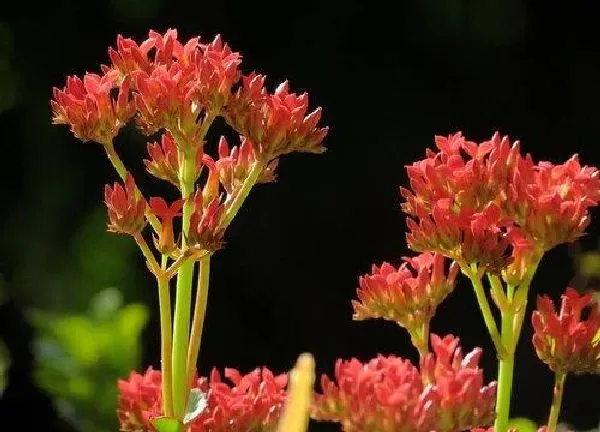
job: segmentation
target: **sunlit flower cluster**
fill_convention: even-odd
[[[322,392],[315,397],[313,417],[320,420],[339,422],[345,432],[428,432],[433,430],[441,432],[458,431],[489,424],[493,421],[496,383],[484,385],[483,372],[478,366],[481,350],[476,348],[464,357],[458,345],[459,339],[453,336],[440,337],[431,335],[432,351],[422,360],[420,371],[410,361],[394,356],[379,356],[364,364],[357,359],[337,361],[335,369],[335,382],[323,375],[321,382]]]
[[[220,432],[271,431],[277,423],[286,398],[287,374],[275,375],[268,369],[261,368],[244,375],[234,369],[225,369],[225,381],[217,370],[213,370],[209,378],[200,378],[195,380],[193,391],[201,391],[206,397],[206,408],[187,426],[190,432]],[[161,372],[150,368],[143,374],[132,372],[128,380],[119,381],[119,406],[118,413],[121,431],[154,431],[153,420],[161,416]]]

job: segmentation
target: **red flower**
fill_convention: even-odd
[[[542,246],[544,250],[548,250],[559,244],[577,240],[584,232],[590,222],[589,209],[596,206],[600,199],[600,179],[598,170],[594,167],[581,166],[576,155],[564,163],[557,165],[546,162],[540,162],[536,167],[532,183],[527,185],[527,195],[526,206],[521,206],[524,210],[520,213],[524,230]]]
[[[200,108],[193,105],[191,90],[194,85],[195,78],[193,69],[189,67],[185,68],[179,63],[174,63],[170,66],[159,65],[153,68],[150,74],[141,70],[135,71],[131,75],[136,88],[134,96],[135,103],[138,114],[137,120],[139,128],[146,134],[151,134],[163,128],[168,129],[174,134],[185,136],[187,140],[193,141],[200,128],[198,117],[200,113]]]
[[[228,195],[232,195],[242,186],[254,164],[257,162],[257,159],[253,144],[246,138],[242,136],[240,138],[240,146],[234,146],[231,150],[225,137],[221,137],[218,148],[219,154],[219,158],[216,162],[216,169],[219,175],[220,181]],[[276,181],[276,176],[275,172],[279,161],[275,159],[264,168],[256,183],[266,183]]]
[[[220,224],[223,213],[223,206],[220,201],[220,197],[216,196],[207,202],[203,197],[203,193],[201,189],[197,189],[194,198],[194,209],[190,219],[190,228],[188,236],[188,240],[189,244],[196,248],[210,251],[214,251],[222,247],[224,231]]]
[[[557,315],[552,300],[546,296],[538,296],[537,309],[532,316],[532,322],[534,329],[533,341],[538,357],[551,368],[554,372],[582,374],[587,373],[600,373],[600,309],[598,303],[593,299],[591,294],[580,295],[572,288],[567,288],[562,297],[561,308]],[[589,315],[584,319],[581,315],[585,309],[589,309]]]
[[[154,429],[151,425],[151,419],[161,416],[161,372],[153,370],[150,366],[143,375],[135,372],[131,372],[128,380],[118,380],[118,386],[119,394],[117,411],[120,424],[120,431],[134,432],[147,431],[153,431]]]
[[[432,335],[433,352],[424,360],[421,373],[408,361],[392,356],[379,356],[365,364],[355,359],[348,361],[338,360],[335,370],[336,384],[323,375],[321,384],[323,393],[315,396],[313,411],[313,419],[340,422],[344,431],[351,432],[373,431],[382,432],[427,432],[432,431],[449,432],[487,425],[493,421],[495,396],[495,383],[483,386],[483,372],[477,366],[481,351],[476,349],[464,358],[458,346],[458,339],[451,336],[441,339]]]
[[[152,175],[158,178],[169,182],[178,188],[180,187],[179,176],[179,162],[177,145],[171,134],[167,132],[162,135],[160,143],[156,142],[148,143],[147,148],[150,159],[145,159],[144,163],[148,172]],[[198,178],[202,164],[203,153],[201,148],[198,147],[196,161]]]
[[[431,214],[421,213],[417,222],[411,218],[406,219],[409,230],[407,237],[407,242],[410,248],[418,252],[431,251],[438,252],[459,262],[467,264],[477,263],[480,267],[496,272],[505,267],[510,260],[510,245],[507,240],[506,232],[510,229],[505,220],[501,219],[501,215],[497,206],[491,204],[484,208],[481,212],[475,213],[469,208],[457,211],[452,208],[451,199],[439,199],[433,206]]]
[[[523,257],[523,242],[519,245],[510,242],[517,238],[529,243],[529,254],[532,262],[537,260],[543,252],[561,243],[573,241],[581,235],[589,222],[589,208],[597,205],[600,198],[600,181],[597,168],[581,167],[576,157],[559,166],[544,162],[535,165],[529,155],[522,156],[518,141],[511,145],[509,139],[496,134],[488,141],[478,144],[466,140],[461,133],[446,137],[436,137],[435,142],[439,151],[427,150],[425,159],[407,167],[411,189],[400,188],[404,200],[401,208],[408,214],[408,241],[411,249],[435,251],[460,259],[456,248],[464,243],[473,242],[467,247],[478,260],[482,251],[495,266],[501,268],[512,261],[501,259],[502,249],[509,246],[520,250],[519,254]],[[522,268],[513,267],[507,276],[519,279]],[[520,236],[504,238],[515,226],[521,230]],[[494,209],[492,214],[486,214],[490,208]],[[461,255],[469,262],[465,255],[461,249]]]
[[[231,50],[227,44],[222,41],[220,35],[217,35],[211,44],[200,45],[201,55],[195,56],[194,63],[196,70],[195,96],[201,105],[210,109],[216,112],[220,112],[221,108],[226,105],[231,94],[231,88],[239,79],[241,75],[239,68],[241,62],[241,58],[240,54]]]
[[[203,391],[207,396],[207,408],[188,425],[190,432],[244,432],[251,431],[262,432],[272,431],[278,421],[286,396],[287,374],[275,375],[265,367],[243,375],[234,369],[225,369],[225,375],[229,382],[223,381],[218,371],[213,370],[209,379],[201,378],[195,382],[194,388]],[[122,431],[145,431],[154,432],[155,430],[151,423],[152,419],[161,415],[161,372],[150,369],[143,375],[132,372],[128,380],[119,382],[119,405],[118,412]]]
[[[414,342],[427,345],[429,323],[439,305],[453,289],[455,284],[455,279],[459,269],[457,263],[452,264],[447,275],[445,275],[444,258],[441,254],[433,254],[426,252],[414,258],[404,257],[404,263],[397,269],[385,262],[381,267],[373,266],[371,274],[360,277],[359,282],[360,287],[357,291],[358,301],[352,301],[355,321],[373,318],[382,318],[396,322],[401,326],[407,329]]]
[[[118,86],[117,77],[114,71],[109,71],[103,76],[87,73],[82,80],[75,76],[68,77],[66,85],[63,89],[53,88],[54,99],[51,103],[54,124],[65,124],[70,126],[72,131],[76,137],[84,142],[95,141],[104,144],[111,142],[122,126],[126,124],[134,113],[134,108],[129,96],[129,81],[125,80]],[[116,88],[120,89],[115,100],[111,95],[111,91]]]
[[[267,160],[271,160],[288,153],[295,151],[317,153],[322,153],[324,149],[322,143],[329,128],[316,128],[321,116],[321,107],[307,115],[308,105],[308,97],[306,93],[299,95],[289,92],[287,82],[280,84],[272,95],[268,94],[264,88],[265,77],[260,75],[252,74],[242,77],[243,84],[231,100],[227,108],[226,118],[232,127],[241,134],[248,137],[257,147],[257,152]]]
[[[173,231],[173,221],[175,217],[179,216],[184,204],[184,200],[180,199],[175,201],[169,206],[162,197],[152,197],[149,202],[152,213],[160,219],[162,228],[160,233],[158,239],[154,238],[154,242],[157,249],[159,251],[163,254],[170,254],[176,250],[177,246],[175,242]]]
[[[105,203],[107,207],[109,219],[108,230],[112,232],[122,233],[134,235],[138,233],[144,228],[146,221],[144,214],[147,206],[146,202],[137,192],[133,177],[129,174],[126,175],[125,188],[120,184],[116,182],[112,188],[108,185],[105,186]]]

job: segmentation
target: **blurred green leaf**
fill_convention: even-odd
[[[536,423],[529,419],[525,418],[514,418],[509,421],[509,428],[513,428],[519,432],[537,432],[538,429]]]
[[[106,432],[115,430],[117,396],[116,381],[129,374],[130,370],[139,367],[141,352],[141,341],[140,334],[149,318],[147,308],[141,304],[122,305],[122,295],[112,287],[96,294],[91,300],[87,314],[62,314],[39,311],[30,311],[30,321],[38,329],[39,335],[35,345],[37,366],[36,376],[40,385],[55,397],[55,404],[63,416],[81,430],[92,432]]]
[[[184,425],[188,424],[195,420],[206,408],[208,403],[207,400],[207,396],[204,392],[199,389],[192,389],[189,396],[188,401],[186,412],[183,421]]]
[[[183,427],[176,419],[167,417],[160,417],[153,420],[152,423],[158,432],[183,432]]]

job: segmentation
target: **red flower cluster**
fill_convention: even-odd
[[[381,267],[373,266],[371,274],[359,278],[359,287],[357,291],[358,301],[352,300],[355,321],[373,318],[381,318],[394,321],[408,330],[417,346],[427,345],[429,324],[438,306],[455,287],[455,279],[459,269],[455,262],[451,265],[447,275],[445,275],[444,257],[440,254],[434,254],[426,252],[414,257],[404,257],[404,262],[398,269],[385,262]]]
[[[146,202],[138,193],[132,176],[127,174],[124,188],[120,183],[115,183],[113,187],[105,185],[105,203],[108,209],[108,213],[110,222],[108,227],[109,231],[134,235],[138,233],[144,228],[146,221],[144,214],[147,206]]]
[[[203,391],[207,396],[207,408],[188,425],[190,432],[223,432],[272,431],[278,420],[286,398],[287,374],[275,376],[269,369],[256,369],[245,376],[234,369],[225,369],[225,376],[231,383],[223,381],[218,371],[213,370],[209,379],[205,378],[198,379],[194,388]],[[127,381],[119,381],[119,405],[118,414],[122,431],[154,431],[151,421],[161,415],[161,373],[150,368],[143,375],[132,372]]]
[[[338,360],[335,370],[336,384],[326,376],[322,376],[322,393],[315,396],[313,418],[318,420],[340,422],[345,432],[409,432],[431,431],[450,432],[488,425],[493,422],[496,384],[483,385],[483,372],[478,366],[481,350],[477,349],[463,357],[456,338],[450,335],[442,339],[433,334],[431,339],[433,351],[422,361],[421,372],[408,361],[400,358],[379,356],[365,364],[355,359],[348,361]]]
[[[53,112],[53,123],[70,125],[72,131],[77,138],[85,142],[90,141],[96,141],[104,144],[111,141],[118,133],[121,127],[125,125],[133,115],[135,108],[130,98],[130,80],[123,80],[119,86],[116,73],[110,71],[102,76],[88,73],[84,76],[83,80],[75,76],[68,77],[66,87],[62,90],[53,88],[54,100],[50,101]],[[110,95],[118,87],[118,94],[115,98]]]
[[[163,35],[150,30],[148,39],[138,45],[134,40],[118,36],[116,48],[108,49],[112,64],[103,68],[104,76],[88,74],[83,81],[76,77],[70,77],[64,90],[54,89],[54,99],[51,104],[54,114],[54,123],[70,124],[78,138],[105,143],[112,140],[122,126],[137,112],[137,124],[143,132],[152,133],[162,129],[169,130],[179,146],[186,147],[204,137],[207,125],[204,121],[221,115],[241,134],[250,138],[258,155],[267,162],[282,154],[294,151],[322,152],[321,143],[327,132],[327,128],[316,128],[321,114],[320,108],[307,115],[308,97],[306,93],[299,96],[288,92],[288,84],[283,82],[272,95],[264,89],[265,76],[253,74],[244,77],[239,68],[242,58],[217,36],[211,43],[202,44],[197,36],[184,43],[178,40],[176,30],[170,29]],[[112,95],[114,88],[120,89],[116,100]],[[241,77],[243,85],[235,89]]]
[[[600,307],[590,294],[580,295],[572,288],[568,288],[563,295],[560,311],[556,313],[552,300],[546,296],[539,296],[537,304],[537,309],[532,316],[532,322],[534,329],[533,343],[539,358],[557,373],[573,373],[578,374],[589,373],[596,374],[600,373]],[[589,308],[589,316],[585,319],[581,316],[585,308]]]
[[[104,145],[111,160],[117,158],[111,143],[121,128],[134,116],[139,129],[146,134],[164,131],[160,143],[148,143],[149,158],[143,161],[150,174],[181,188],[198,180],[204,167],[208,168],[207,184],[200,188],[200,195],[186,189],[184,198],[194,201],[196,209],[191,231],[182,234],[212,251],[221,243],[223,204],[232,202],[246,180],[260,183],[274,180],[278,156],[294,151],[319,153],[325,149],[321,146],[328,129],[316,127],[321,115],[320,107],[308,115],[308,94],[289,94],[287,81],[272,94],[265,89],[265,76],[253,74],[243,76],[240,69],[241,55],[233,51],[217,36],[211,43],[203,44],[197,36],[184,43],[178,40],[176,30],[170,29],[163,35],[150,30],[148,39],[139,44],[134,40],[118,36],[116,48],[109,48],[110,65],[102,67],[103,75],[87,74],[84,78],[70,77],[64,89],[54,89],[54,99],[51,103],[54,123],[70,125],[76,136],[84,141],[93,140]],[[221,116],[240,134],[240,146],[232,148],[223,140],[219,147],[219,158],[215,160],[204,153],[204,138],[214,119]],[[166,227],[161,235],[161,248],[168,251],[174,247]],[[196,164],[190,171],[190,159]]]
[[[508,138],[496,134],[488,141],[478,144],[466,140],[461,133],[444,137],[435,137],[438,152],[427,149],[426,158],[407,167],[411,189],[400,189],[405,200],[401,208],[409,215],[407,240],[411,248],[418,251],[436,251],[465,264],[476,263],[492,271],[504,270],[512,262],[517,262],[510,272],[512,278],[519,278],[528,261],[535,261],[545,251],[559,244],[576,240],[584,231],[589,221],[588,210],[600,201],[600,181],[597,168],[581,166],[575,156],[563,164],[555,165],[548,162],[534,163],[529,155],[522,156],[518,141],[511,145]]]

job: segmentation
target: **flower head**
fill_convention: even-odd
[[[178,188],[180,187],[179,174],[180,169],[179,164],[178,150],[177,145],[171,133],[167,132],[162,135],[160,143],[156,142],[148,143],[147,148],[149,159],[145,159],[144,163],[148,172],[152,175],[158,178],[169,182]],[[202,163],[203,152],[201,148],[198,148],[196,157],[197,177],[199,176]]]
[[[207,202],[203,197],[203,191],[198,188],[193,198],[194,204],[193,212],[190,218],[190,228],[188,236],[188,242],[196,248],[204,250],[213,251],[219,249],[222,245],[224,230],[220,225],[223,212],[223,208],[220,197],[216,196]]]
[[[543,253],[559,244],[575,240],[582,235],[589,221],[589,209],[600,202],[600,181],[597,168],[580,165],[576,156],[559,165],[546,162],[535,163],[530,156],[521,154],[519,142],[510,143],[509,139],[498,134],[480,144],[468,140],[460,133],[444,137],[436,137],[435,141],[438,151],[427,149],[426,158],[407,167],[411,188],[400,188],[403,199],[402,209],[408,216],[408,245],[416,251],[436,251],[466,264],[478,263],[495,272],[504,271],[504,276],[514,282],[520,282],[529,265],[538,261]],[[506,268],[516,261],[511,269]]]
[[[118,386],[119,394],[117,411],[120,424],[120,431],[133,432],[152,430],[151,421],[152,419],[161,415],[161,372],[154,370],[150,367],[142,374],[135,372],[131,372],[127,380],[118,380]]]
[[[133,177],[129,174],[127,174],[124,187],[120,184],[115,182],[113,187],[106,185],[104,193],[105,197],[105,202],[108,211],[109,221],[108,230],[112,232],[122,233],[134,235],[140,232],[144,227],[146,223],[145,212],[147,205],[145,200],[140,195],[136,188]]]
[[[587,373],[600,373],[600,307],[590,294],[581,295],[575,290],[569,287],[562,296],[560,312],[556,312],[552,300],[546,296],[539,296],[537,304],[537,309],[532,316],[532,322],[534,329],[533,343],[539,358],[555,372],[580,374]],[[582,315],[586,308],[589,313],[586,319]]]
[[[414,257],[405,257],[402,265],[397,269],[388,263],[384,263],[379,267],[373,266],[371,274],[360,277],[359,282],[360,286],[357,291],[358,299],[352,302],[354,310],[354,319],[359,320],[374,318],[381,318],[397,322],[401,326],[407,329],[413,338],[413,342],[427,345],[428,332],[423,330],[428,329],[431,320],[438,306],[454,288],[456,276],[458,272],[458,264],[452,263],[447,275],[445,274],[444,257],[440,254],[426,252]]]
[[[207,397],[207,408],[188,425],[191,432],[218,432],[247,431],[266,432],[274,430],[280,415],[286,396],[287,374],[275,375],[267,368],[257,369],[245,375],[234,369],[225,369],[225,381],[217,370],[213,370],[209,378],[200,378],[195,380],[193,388],[202,391]],[[151,421],[161,415],[161,373],[150,368],[142,375],[132,372],[128,380],[119,381],[119,404],[118,413],[122,431],[138,432],[143,431],[155,431]]]
[[[175,217],[179,216],[184,204],[184,200],[180,199],[175,201],[169,206],[164,199],[160,197],[151,197],[149,203],[152,212],[161,222],[161,231],[158,238],[154,238],[154,242],[157,250],[164,254],[169,254],[175,251],[177,248],[174,237],[173,226],[173,221]]]
[[[125,125],[134,114],[134,107],[129,94],[129,80],[123,80],[119,85],[115,72],[109,70],[105,75],[86,74],[83,79],[75,76],[68,77],[66,85],[63,89],[53,88],[54,98],[51,102],[54,124],[65,124],[70,126],[72,131],[76,137],[84,142],[93,141],[103,144],[110,143],[118,133],[121,127]],[[112,90],[118,87],[118,94],[115,99],[112,95]]]
[[[232,127],[241,134],[249,138],[256,146],[259,154],[269,161],[288,153],[295,151],[317,153],[321,153],[325,150],[321,143],[327,134],[328,128],[316,128],[321,116],[321,107],[308,114],[308,95],[304,93],[300,95],[289,93],[289,87],[287,82],[280,84],[272,95],[264,89],[265,76],[253,74],[242,77],[242,85],[232,99],[227,109],[226,118]]]
[[[316,395],[313,411],[313,419],[339,422],[345,431],[410,432],[427,432],[432,431],[449,432],[487,425],[494,419],[495,383],[483,386],[483,371],[477,367],[481,350],[475,350],[463,358],[458,345],[458,339],[451,336],[443,338],[432,336],[433,351],[423,362],[421,372],[408,361],[394,356],[385,357],[381,355],[365,364],[355,359],[347,361],[337,360],[335,371],[336,383],[323,375],[321,384],[323,393]]]

